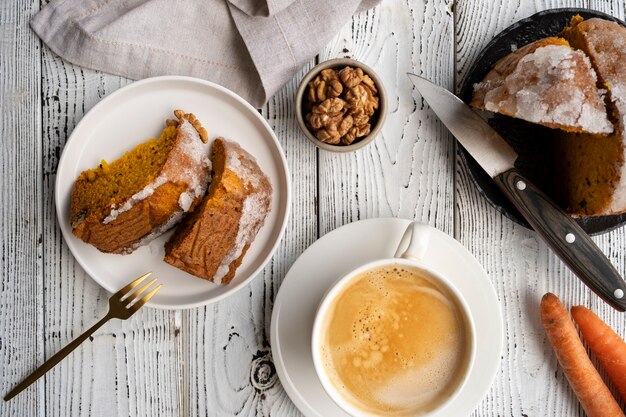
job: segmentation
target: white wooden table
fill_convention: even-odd
[[[345,155],[321,152],[308,143],[295,124],[293,98],[304,69],[261,109],[280,140],[291,168],[293,184],[292,215],[280,248],[262,274],[233,297],[208,307],[177,312],[143,309],[129,322],[110,322],[44,378],[9,403],[0,402],[0,416],[300,416],[280,385],[272,365],[268,333],[273,300],[287,271],[299,255],[319,237],[340,226],[359,219],[394,216],[424,221],[454,236],[474,254],[487,271],[497,291],[505,320],[506,337],[500,368],[490,392],[474,412],[474,416],[583,416],[582,412],[547,343],[539,322],[538,303],[542,294],[552,290],[569,305],[584,304],[596,311],[624,336],[626,332],[624,316],[604,304],[568,271],[536,235],[502,216],[478,194],[457,156],[454,140],[415,93],[405,73],[412,70],[454,90],[479,51],[496,34],[511,23],[546,8],[571,6],[595,8],[624,19],[625,0],[416,0],[412,1],[384,0],[378,8],[354,17],[315,60],[351,56],[372,66],[384,80],[390,99],[390,112],[381,136],[366,149]],[[1,239],[0,336],[0,390],[3,396],[18,381],[101,316],[106,309],[108,294],[87,276],[68,251],[57,224],[53,198],[55,174],[60,152],[75,125],[101,98],[132,81],[70,65],[48,50],[31,31],[27,22],[41,8],[40,0],[5,0],[0,3],[0,228]],[[624,275],[626,229],[620,229],[594,239]]]

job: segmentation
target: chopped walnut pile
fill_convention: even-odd
[[[353,68],[348,66],[340,70],[330,69],[324,69],[309,85],[305,106],[307,126],[320,141],[335,145],[349,145],[370,133],[374,115],[379,106],[378,90],[372,78],[363,72],[362,68]]]

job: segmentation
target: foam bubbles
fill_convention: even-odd
[[[447,387],[452,385],[465,354],[464,327],[458,307],[449,294],[417,271],[398,266],[379,268],[365,272],[346,287],[329,310],[325,325],[325,339],[321,345],[322,360],[333,384],[341,389],[343,395],[357,406],[373,412],[410,412],[427,407],[441,396],[447,395]]]

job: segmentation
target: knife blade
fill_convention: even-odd
[[[626,311],[626,284],[611,262],[577,223],[572,218],[537,187],[525,178],[514,166],[517,154],[505,140],[483,119],[459,98],[447,90],[419,76],[409,73],[409,77],[419,92],[434,112],[460,143],[477,162],[493,179],[505,195],[516,207],[536,232],[540,235],[556,254],[581,280],[610,305],[620,311]]]

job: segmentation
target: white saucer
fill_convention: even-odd
[[[314,316],[322,297],[330,285],[346,273],[360,265],[378,259],[393,257],[399,243],[410,221],[402,219],[385,218],[359,221],[339,228],[325,235],[308,248],[293,265],[282,283],[274,304],[271,325],[271,341],[273,360],[279,377],[288,395],[303,414],[308,417],[348,416],[331,399],[324,390],[315,373],[310,347]],[[475,363],[466,383],[456,398],[441,411],[441,415],[456,416],[467,416],[473,411],[489,390],[499,366],[503,342],[503,321],[497,296],[489,278],[477,260],[458,242],[446,234],[433,228],[430,237],[430,243],[424,258],[435,269],[450,279],[465,298],[475,322],[476,338],[476,354]]]
[[[57,169],[55,199],[58,220],[65,240],[74,257],[91,277],[108,291],[115,292],[133,279],[151,270],[164,286],[146,306],[173,309],[197,307],[225,298],[250,282],[270,260],[278,245],[284,232],[290,209],[290,179],[284,154],[274,132],[257,110],[233,92],[216,84],[195,78],[178,76],[162,76],[138,81],[118,90],[101,101],[87,113],[73,131],[64,149]],[[273,191],[271,211],[229,285],[220,285],[194,277],[164,262],[164,243],[172,233],[171,231],[128,255],[106,254],[74,237],[69,220],[71,191],[75,180],[82,171],[95,166],[103,159],[110,161],[117,159],[136,145],[160,134],[167,118],[172,118],[174,109],[181,109],[195,114],[205,127],[211,140],[218,136],[236,141],[256,158],[259,165],[269,178]]]

